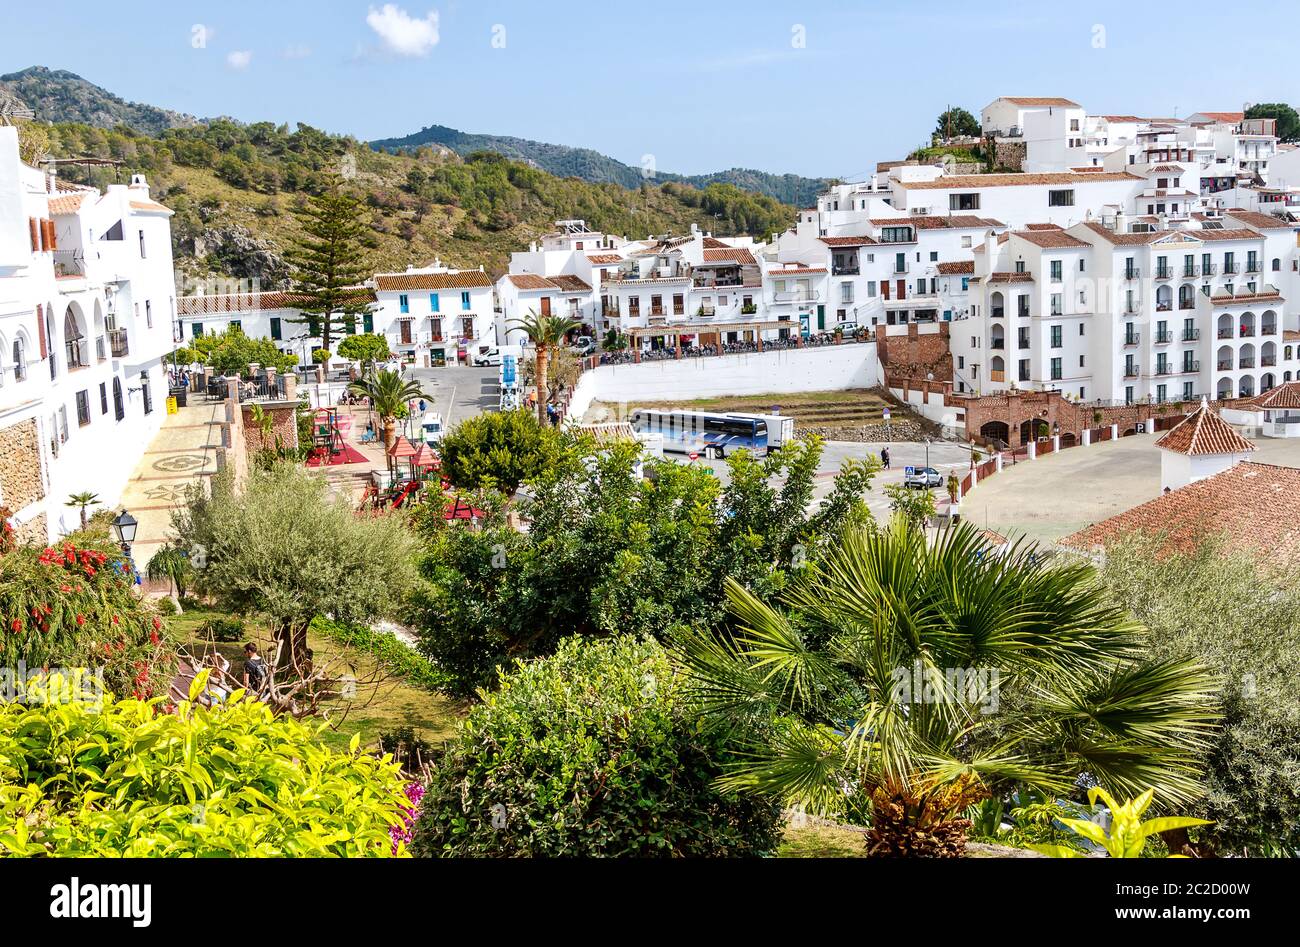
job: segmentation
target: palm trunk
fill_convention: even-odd
[[[385,453],[387,455],[391,450],[393,446],[395,435],[395,417],[387,416],[381,419],[383,433]]]
[[[536,361],[536,379],[538,398],[538,417],[541,424],[546,425],[549,421],[547,410],[549,399],[547,388],[547,364],[549,355],[547,346],[539,344],[537,348]]]

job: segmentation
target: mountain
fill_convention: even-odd
[[[199,122],[195,117],[148,105],[128,102],[73,73],[65,70],[52,70],[43,66],[34,66],[18,72],[0,75],[0,88],[10,93],[35,112],[37,120],[53,123],[79,123],[105,129],[125,125],[145,134],[156,135],[167,129],[192,126]]]
[[[529,163],[559,177],[575,177],[594,183],[614,183],[626,188],[639,188],[645,181],[641,170],[593,150],[535,141],[518,137],[468,133],[434,124],[406,137],[375,140],[369,143],[378,150],[393,152],[410,152],[422,147],[445,148],[464,156],[477,151],[491,151],[515,160]],[[757,170],[735,168],[703,175],[683,175],[657,171],[653,179],[658,182],[678,182],[698,187],[714,183],[731,184],[746,190],[767,195],[785,203],[803,207],[815,203],[816,196],[828,187],[830,180],[822,178],[809,178],[791,174],[774,174]]]

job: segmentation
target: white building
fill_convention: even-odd
[[[1066,227],[1084,221],[1091,210],[1094,216],[1103,208],[1128,209],[1143,187],[1145,179],[1126,170],[1080,172],[984,174],[933,177],[928,180],[912,179],[908,176],[891,177],[892,205],[898,211],[913,215],[941,216],[953,214],[972,214],[996,219],[1011,227],[1020,227],[1030,223],[1051,223]]]
[[[1024,137],[1026,126],[1033,116],[1042,115],[1055,116],[1067,113],[1081,118],[1083,109],[1077,103],[1062,97],[1004,97],[996,99],[981,110],[981,127],[984,134],[1010,138]]]
[[[161,425],[168,388],[162,359],[173,350],[176,313],[169,210],[151,199],[147,182],[139,175],[128,185],[111,185],[105,193],[65,184],[54,175],[20,163],[16,128],[0,127],[0,505],[10,508],[22,537],[47,542],[79,526],[79,511],[65,504],[69,494],[90,490],[109,508],[116,504],[141,455]]]
[[[364,329],[386,335],[390,349],[401,357],[424,365],[443,359],[451,363],[496,342],[493,283],[483,270],[454,270],[436,261],[428,267],[410,268],[402,273],[380,273],[370,283],[375,291],[377,306],[367,318],[370,328]]]
[[[1248,459],[1257,448],[1203,401],[1200,408],[1156,441],[1156,447],[1161,449],[1161,491],[1173,491],[1216,475]]]

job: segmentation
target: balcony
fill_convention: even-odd
[[[1140,268],[1136,267],[1125,267],[1122,278],[1127,281],[1133,281],[1140,278]]]
[[[860,275],[860,265],[856,264],[832,265],[832,275],[837,276],[855,276]]]
[[[1197,278],[1200,274],[1200,268],[1195,265],[1186,265],[1183,267],[1182,278]]]
[[[1255,337],[1255,332],[1254,327],[1250,326],[1244,326],[1240,328],[1239,337],[1245,338],[1246,337]]]
[[[1173,274],[1172,268],[1167,265],[1157,266],[1155,273],[1155,279],[1160,280],[1167,280],[1172,278]]]
[[[1268,356],[1261,356],[1260,361],[1260,367],[1272,367],[1276,366],[1276,355],[1270,355]]]
[[[1000,338],[995,338],[991,340],[990,348],[997,350],[1001,350],[1004,349],[1004,339]]]
[[[1200,329],[1191,329],[1189,330],[1184,330],[1181,336],[1181,341],[1188,342],[1198,341],[1200,337]]]
[[[111,353],[114,358],[121,358],[129,355],[129,349],[127,333],[125,329],[115,329],[108,332]]]
[[[1233,262],[1225,262],[1223,266],[1223,275],[1229,275],[1238,274],[1240,271],[1240,264]]]
[[[991,382],[1005,382],[1005,371],[991,370],[989,374]]]
[[[1173,307],[1172,301],[1165,302],[1157,302],[1156,307],[1156,312],[1165,312],[1172,311]]]
[[[1031,348],[1031,343],[1029,338],[1023,336],[1018,338],[1018,348],[1021,350],[1025,350]]]
[[[649,317],[662,317],[666,316],[665,308],[661,305],[651,305],[648,310]]]
[[[742,315],[753,315],[757,313],[758,309],[756,304],[750,303],[752,304],[742,304],[740,311]]]
[[[1193,361],[1184,362],[1181,369],[1181,373],[1196,373],[1200,371],[1200,363],[1197,359]]]
[[[716,313],[716,307],[712,305],[702,305],[697,308],[696,314],[698,317],[705,318],[713,317]]]
[[[1266,323],[1261,326],[1260,334],[1264,336],[1268,336],[1277,334],[1276,324]]]
[[[1243,369],[1248,368],[1254,368],[1256,363],[1254,357],[1241,357],[1238,362],[1238,367]]]
[[[1222,339],[1230,339],[1233,337],[1231,328],[1220,328],[1217,332],[1217,338]]]
[[[1158,331],[1155,336],[1155,340],[1156,344],[1167,344],[1173,341],[1173,333],[1167,330],[1165,331]]]
[[[1218,264],[1211,263],[1205,264],[1201,268],[1204,275],[1208,277],[1213,276],[1218,274]]]
[[[900,265],[896,261],[891,272],[896,275],[906,275],[909,271],[909,265],[905,262]]]
[[[88,355],[84,340],[77,339],[68,341],[65,345],[65,357],[67,368],[71,371],[89,367]]]
[[[1157,376],[1167,376],[1173,373],[1170,364],[1157,364],[1154,374]]]
[[[1228,371],[1232,370],[1232,360],[1220,360],[1217,364],[1218,370],[1223,371]]]
[[[1248,261],[1245,268],[1246,274],[1257,274],[1262,272],[1260,261]]]
[[[1123,371],[1123,377],[1127,379],[1137,378],[1138,372],[1136,365],[1126,365]]]
[[[104,362],[107,358],[107,338],[101,335],[95,339],[96,358],[98,362]],[[181,340],[175,340],[179,342]]]
[[[1192,299],[1180,299],[1178,306],[1179,310],[1187,311],[1188,310],[1195,310],[1195,301],[1193,297]]]
[[[1125,335],[1123,342],[1123,346],[1137,346],[1140,342],[1140,333],[1130,333]]]
[[[776,292],[772,295],[775,303],[782,303],[814,302],[820,300],[820,292],[811,290]]]
[[[1003,307],[993,307],[991,310],[991,318],[1001,318],[1005,316],[1005,311]]]

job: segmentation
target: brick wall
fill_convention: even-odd
[[[1025,422],[1033,420],[1045,422],[1049,431],[1054,433],[1057,425],[1061,434],[1074,434],[1078,442],[1082,442],[1082,432],[1086,429],[1117,424],[1120,436],[1135,429],[1138,422],[1144,423],[1148,432],[1155,430],[1158,421],[1163,430],[1199,407],[1199,402],[1127,405],[1112,407],[1101,407],[1085,403],[1075,404],[1064,399],[1059,392],[1020,392],[966,399],[954,399],[954,403],[964,404],[967,437],[978,440],[983,436],[982,428],[991,422],[1000,422],[1007,425],[1007,442],[1014,447],[1024,443],[1021,429]]]
[[[281,440],[284,447],[289,450],[295,449],[297,445],[296,402],[287,404],[264,404],[260,407],[272,418],[271,431],[267,438],[267,448],[275,449],[277,435]],[[259,450],[263,448],[261,428],[252,419],[252,405],[242,405],[242,438],[247,459],[251,464]]]
[[[877,353],[889,387],[902,387],[905,380],[911,380],[919,384],[926,379],[927,374],[934,374],[934,382],[950,382],[952,378],[952,358],[949,346],[949,323],[939,323],[937,333],[920,333],[918,324],[908,324],[906,335],[887,335],[885,326],[876,326]]]
[[[0,502],[16,512],[45,497],[41,476],[39,436],[35,419],[29,419],[0,429]]]

